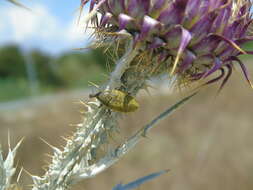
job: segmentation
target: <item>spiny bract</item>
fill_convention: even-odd
[[[96,94],[92,95],[90,95],[91,99],[93,97],[95,97],[103,104],[114,111],[123,112],[132,112],[136,111],[139,107],[139,105],[137,101],[130,95],[126,93],[119,90],[115,90],[115,89],[113,90],[108,90],[102,91]]]
[[[245,66],[238,57],[240,54],[253,54],[253,52],[241,50],[241,47],[244,43],[253,41],[253,37],[251,29],[252,17],[250,10],[252,5],[251,0],[81,0],[81,7],[90,1],[90,12],[91,22],[96,31],[95,33],[98,38],[98,43],[102,44],[110,42],[115,48],[117,44],[127,43],[122,38],[122,33],[134,40],[133,48],[138,47],[139,55],[143,61],[138,67],[142,66],[141,72],[151,66],[157,65],[157,69],[149,69],[158,73],[166,71],[172,75],[177,74],[178,80],[185,81],[196,81],[207,77],[218,70],[220,71],[220,75],[208,81],[207,84],[223,79],[221,87],[225,84],[232,72],[232,65],[234,61],[239,64],[247,81],[251,84]],[[131,64],[136,66],[138,61],[138,56]],[[118,51],[117,47],[114,51]]]

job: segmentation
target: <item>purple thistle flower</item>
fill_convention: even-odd
[[[252,4],[250,0],[82,0],[82,6],[90,1],[90,10],[97,13],[91,18],[91,22],[96,29],[96,33],[100,41],[109,41],[118,44],[124,45],[127,41],[122,39],[122,32],[126,33],[134,40],[133,47],[139,47],[139,56],[131,62],[131,65],[140,67],[144,65],[152,67],[152,75],[166,71],[172,75],[177,74],[180,81],[196,81],[205,78],[218,71],[221,71],[221,75],[216,78],[208,80],[205,84],[209,84],[223,79],[221,89],[229,78],[233,70],[232,64],[236,63],[240,66],[247,81],[252,86],[246,68],[238,56],[242,54],[253,54],[253,53],[242,50],[241,46],[247,42],[253,41],[253,35],[250,27],[253,19],[250,11]],[[138,57],[145,60],[139,65]],[[115,47],[118,52],[123,51]]]

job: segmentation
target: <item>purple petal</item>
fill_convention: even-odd
[[[158,37],[154,37],[153,41],[152,42],[149,46],[150,49],[153,49],[161,47],[165,45],[166,45],[165,41]]]
[[[210,11],[208,11],[209,7],[209,0],[202,0],[200,4],[199,9],[198,11],[200,15],[204,15],[208,12]]]
[[[130,2],[128,4],[127,11],[129,14],[131,16],[135,18],[141,18],[145,15],[148,14],[150,6],[150,0],[129,0]]]
[[[155,10],[156,9],[160,9],[165,5],[166,1],[167,0],[155,0],[154,4],[152,9]]]
[[[216,53],[217,56],[221,58],[219,59],[226,60],[230,57],[237,54],[239,52],[237,50],[230,46],[226,47],[221,53]]]
[[[155,32],[157,32],[161,26],[161,24],[156,20],[148,16],[144,16],[141,29],[140,38],[139,40],[142,40],[150,35]]]
[[[187,18],[188,19],[190,20],[198,14],[198,11],[202,0],[190,0],[192,1],[188,1],[185,12],[186,12]]]
[[[217,17],[214,22],[212,27],[210,31],[212,33],[223,34],[224,30],[228,24],[230,20],[231,14],[231,8],[225,7],[227,8],[222,9]]]
[[[229,26],[227,26],[223,34],[223,36],[229,39],[237,38],[241,38],[239,37],[242,36],[242,31],[244,30],[245,22],[248,22],[246,21],[245,21],[245,17],[242,17],[238,19],[233,21]]]
[[[205,72],[201,72],[201,73],[192,74],[192,76],[191,74],[192,80],[198,80],[202,78],[204,76]]]
[[[118,17],[119,25],[119,30],[125,29],[127,26],[128,25],[133,21],[133,18],[125,14],[121,13],[121,15],[120,13]]]
[[[158,19],[159,16],[161,11],[165,8],[166,5],[168,5],[168,2],[165,0],[153,0],[156,1],[152,4],[154,5],[152,6],[149,14],[152,18],[157,19]]]
[[[210,35],[204,38],[199,42],[196,44],[192,46],[191,47],[198,56],[201,56],[206,54],[206,52],[212,52],[216,49],[219,44],[221,40],[218,38],[214,36],[210,36]]]
[[[244,54],[248,54],[246,52],[239,47],[236,43],[229,39],[223,36],[216,34],[212,34],[209,36],[214,36],[229,44],[230,46],[239,51],[243,53]]]
[[[198,42],[202,40],[210,31],[212,27],[213,23],[215,20],[217,16],[217,13],[213,12],[210,13],[202,17],[190,30],[191,34],[192,32],[193,38],[192,45],[194,45]]]
[[[209,76],[211,74],[220,69],[222,65],[222,62],[219,58],[215,57],[214,60],[214,64],[213,68],[212,68],[207,72],[206,73],[203,77],[205,78]]]
[[[188,0],[178,0],[173,3],[171,3],[169,7],[163,11],[161,13],[159,17],[158,18],[159,21],[166,25],[179,24],[183,21],[184,16],[185,12],[185,10],[187,3]]]
[[[100,22],[100,26],[104,27],[107,23],[108,25],[109,20],[111,19],[113,15],[110,13],[109,12],[105,13],[102,17]]]
[[[232,73],[232,66],[229,64],[226,65],[226,66],[228,70],[228,72],[226,76],[222,82],[222,83],[219,88],[218,93],[222,90],[225,84],[226,84]]]
[[[175,70],[181,56],[181,55],[189,43],[192,38],[191,33],[187,30],[182,27],[180,27],[182,32],[181,36],[181,40],[180,45],[178,50],[177,55],[174,62],[173,67],[171,71],[171,75],[173,74]]]
[[[196,58],[196,55],[190,51],[188,50],[186,50],[185,55],[182,62],[179,67],[179,72],[181,73],[188,69],[188,68],[193,62]]]
[[[212,79],[205,83],[205,85],[207,85],[218,81],[224,77],[225,72],[223,68],[218,69],[221,71],[221,74],[217,77],[213,79]]]

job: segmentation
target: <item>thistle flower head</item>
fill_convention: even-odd
[[[155,73],[159,73],[167,71],[171,74],[177,74],[181,80],[194,81],[205,78],[219,70],[220,74],[218,77],[208,81],[207,84],[223,79],[221,87],[225,84],[232,72],[234,62],[239,64],[247,80],[251,84],[245,67],[238,57],[239,55],[250,53],[242,50],[241,46],[245,43],[253,40],[253,36],[250,27],[252,20],[250,9],[252,4],[250,0],[82,0],[82,6],[89,2],[90,6],[91,24],[95,27],[98,40],[101,44],[110,42],[115,47],[115,51],[121,52],[120,47],[125,44],[129,37],[134,40],[133,48],[138,47],[138,56],[130,63],[141,70],[150,67],[150,72]]]

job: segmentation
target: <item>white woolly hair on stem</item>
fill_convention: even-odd
[[[117,123],[118,113],[114,113],[102,106],[102,108],[97,100],[90,100],[86,105],[88,109],[86,116],[83,123],[78,126],[77,132],[73,135],[72,139],[67,140],[67,143],[63,151],[62,151],[57,148],[52,146],[54,152],[51,164],[49,166],[48,170],[43,177],[32,176],[34,183],[33,190],[42,189],[48,189],[46,190],[55,189],[67,189],[69,185],[73,184],[73,181],[77,181],[79,172],[91,167],[89,163],[97,160],[93,157],[93,152],[98,150],[104,143],[105,145],[106,137],[103,135],[111,132],[110,131],[118,128]],[[121,86],[121,77],[130,66],[130,62],[133,60],[137,53],[137,48],[132,49],[133,45],[132,39],[128,41],[130,42],[126,46],[126,51],[122,58],[117,62],[116,67],[112,74],[109,82],[107,86],[108,89],[112,89]]]
[[[136,56],[138,52],[138,47],[137,45],[134,49],[133,46],[133,42],[132,38],[129,42],[128,46],[126,48],[126,53],[116,62],[116,66],[114,71],[111,74],[110,80],[106,88],[107,89],[113,89],[120,86],[121,85],[121,81],[120,80],[123,74],[129,67],[131,62]]]

